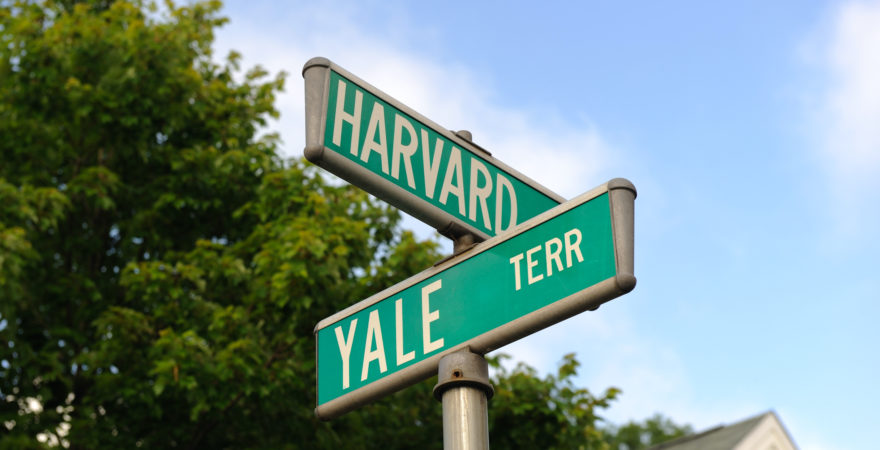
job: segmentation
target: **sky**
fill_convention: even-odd
[[[639,282],[634,292],[500,349],[544,374],[554,372],[564,355],[574,351],[582,364],[575,383],[597,393],[612,385],[624,392],[603,415],[613,423],[644,419],[657,412],[700,430],[774,409],[800,449],[876,449],[876,405],[880,403],[880,257],[880,2],[847,1],[629,2],[537,2],[273,1],[231,0],[223,11],[231,21],[216,33],[217,57],[233,49],[243,54],[243,65],[288,72],[286,89],[276,102],[282,116],[270,126],[282,136],[284,156],[300,157],[305,143],[302,65],[313,56],[324,56],[449,130],[470,129],[476,142],[502,161],[568,199],[618,176],[631,180],[639,190],[635,208],[635,274]],[[426,238],[431,230],[409,217],[404,224]]]

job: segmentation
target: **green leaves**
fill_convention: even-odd
[[[58,224],[64,217],[70,206],[68,198],[56,188],[48,187],[35,188],[29,185],[15,187],[0,176],[0,320],[6,319],[7,329],[0,329],[0,339],[10,334],[17,324],[9,323],[14,308],[28,300],[28,269],[40,263],[42,257],[38,249],[34,249],[34,242],[39,243],[42,237],[57,231]]]
[[[641,422],[631,421],[621,426],[610,427],[603,431],[604,439],[610,444],[610,448],[614,450],[640,450],[694,433],[692,427],[688,425],[680,425],[675,423],[670,419],[659,413]]]
[[[0,223],[9,226],[15,225],[34,232],[40,232],[56,227],[59,221],[63,216],[70,203],[67,196],[54,187],[42,187],[38,188],[28,185],[17,187],[0,178]]]
[[[275,153],[277,137],[256,135],[266,116],[275,116],[274,96],[283,85],[283,75],[267,81],[267,73],[259,68],[237,79],[235,57],[224,64],[215,64],[211,54],[212,29],[226,20],[218,16],[219,1],[167,7],[160,16],[140,2],[15,2],[0,10],[0,152],[0,341],[9,343],[0,350],[0,393],[38,398],[49,412],[73,395],[71,419],[42,416],[0,403],[0,415],[16,419],[11,434],[31,438],[40,432],[54,433],[59,420],[73,425],[67,438],[83,447],[128,447],[151,442],[163,448],[199,441],[238,395],[274,392],[254,387],[290,348],[291,339],[268,325],[282,320],[258,317],[276,311],[262,309],[252,283],[256,248],[242,244],[259,220],[251,214],[234,214],[255,200],[264,176],[283,169]],[[160,416],[167,426],[144,426]]]
[[[564,357],[555,375],[551,374],[542,379],[538,377],[535,369],[521,363],[511,371],[499,363],[505,354],[489,361],[497,369],[493,382],[496,393],[491,405],[489,418],[491,434],[490,441],[495,448],[520,448],[526,442],[537,448],[566,448],[601,449],[608,448],[602,439],[598,410],[606,409],[621,392],[615,388],[609,388],[600,396],[595,396],[586,389],[575,387],[573,381],[579,364],[572,353]]]
[[[107,168],[102,166],[93,166],[85,169],[74,177],[69,183],[68,188],[70,195],[83,204],[84,207],[96,211],[105,211],[114,209],[116,205],[114,199],[121,184],[119,177],[113,172]]]

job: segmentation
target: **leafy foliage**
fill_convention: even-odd
[[[575,387],[572,379],[575,375],[579,364],[572,353],[564,357],[556,374],[542,379],[538,377],[535,369],[520,363],[511,372],[495,361],[498,373],[493,381],[496,392],[490,412],[490,441],[493,448],[522,448],[526,442],[528,447],[547,449],[607,449],[598,425],[601,420],[596,410],[607,408],[620,392],[617,388],[608,388],[602,396],[596,397],[586,389]]]
[[[631,421],[619,427],[613,427],[603,430],[604,438],[612,450],[639,450],[694,433],[690,425],[678,425],[668,418],[659,413],[641,422]]]

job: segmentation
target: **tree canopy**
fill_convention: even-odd
[[[640,422],[632,421],[620,426],[608,426],[602,430],[605,442],[609,444],[612,450],[639,450],[688,435],[693,434],[693,429],[688,425],[677,424],[667,417],[658,413]]]
[[[399,212],[351,186],[325,180],[311,165],[278,157],[279,138],[262,130],[268,117],[278,117],[273,103],[286,78],[256,67],[243,72],[234,52],[220,62],[212,53],[213,30],[224,23],[217,0],[159,7],[138,0],[0,1],[0,331],[0,448],[72,447],[77,448],[439,448],[442,444],[440,407],[431,395],[431,379],[328,423],[315,419],[314,325],[323,318],[425,268],[440,259],[436,242],[420,241],[399,226]],[[542,379],[526,365],[507,370],[496,362],[496,398],[490,403],[494,448],[514,448],[531,441],[545,448],[603,448],[608,440],[597,430],[598,414],[618,393],[612,388],[597,397],[572,385],[577,363],[571,355],[562,362],[558,373]]]

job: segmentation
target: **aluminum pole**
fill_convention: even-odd
[[[443,422],[443,441],[445,450],[489,450],[488,415],[488,400],[495,394],[488,377],[488,364],[483,356],[465,350],[447,355],[440,360],[438,372],[438,383],[433,390],[435,398],[442,402]]]

